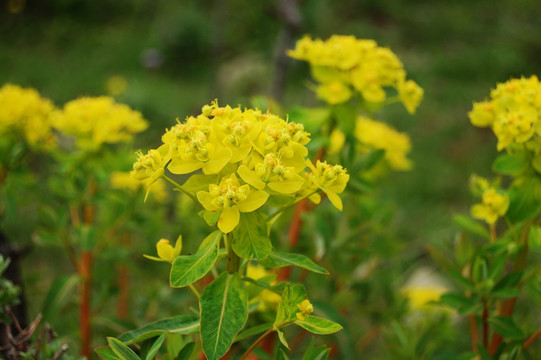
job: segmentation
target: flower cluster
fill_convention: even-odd
[[[360,142],[367,147],[373,149],[380,149],[385,151],[385,158],[390,167],[395,170],[409,170],[412,165],[407,156],[411,149],[411,141],[407,134],[398,132],[391,127],[381,122],[370,119],[366,117],[358,117],[355,129],[355,135]]]
[[[115,103],[113,98],[102,96],[100,97],[84,97],[68,102],[61,111],[56,112],[53,121],[54,127],[66,134],[76,138],[76,146],[81,149],[90,150],[94,150],[98,149],[105,143],[116,143],[128,141],[137,133],[144,131],[148,126],[147,122],[143,119],[140,113],[131,109],[127,105]]]
[[[343,103],[351,98],[356,90],[367,102],[382,103],[388,97],[385,88],[393,88],[398,92],[398,96],[409,113],[414,113],[423,96],[423,90],[413,80],[406,80],[406,73],[400,60],[390,49],[378,46],[374,40],[358,39],[353,36],[344,36],[334,35],[325,41],[318,39],[313,40],[307,36],[298,41],[294,50],[289,51],[288,55],[296,59],[308,61],[311,66],[312,75],[319,83],[316,91],[319,98],[331,104]]]
[[[473,205],[471,209],[471,213],[473,217],[484,221],[491,225],[495,224],[499,217],[502,217],[508,210],[510,200],[508,196],[504,191],[497,189],[495,184],[490,184],[487,179],[474,175],[470,181],[470,186],[474,194],[481,197],[482,199],[481,203]]]
[[[188,174],[201,171],[208,181],[208,187],[195,193],[195,197],[207,211],[220,213],[218,228],[225,233],[230,233],[240,222],[240,213],[254,211],[262,207],[272,195],[289,197],[293,200],[314,195],[320,189],[327,193],[333,204],[342,206],[337,194],[343,191],[349,178],[345,169],[339,166],[324,165],[330,169],[326,172],[311,165],[312,173],[306,173],[308,149],[304,146],[310,141],[309,135],[301,124],[286,121],[278,116],[251,109],[233,108],[229,106],[221,107],[215,102],[204,106],[200,115],[188,117],[166,131],[162,138],[163,145],[156,149],[151,150],[145,155],[141,154],[133,168],[132,175],[149,186],[157,179],[163,176],[165,166],[172,174]]]
[[[144,185],[139,181],[131,176],[130,172],[113,171],[110,176],[110,184],[113,189],[126,190],[132,193],[136,192]],[[166,186],[163,180],[162,181],[158,181],[153,184],[148,188],[149,190],[157,201],[161,202],[165,201],[167,194]]]
[[[35,146],[47,148],[54,147],[56,142],[55,137],[51,129],[51,115],[55,108],[51,101],[41,97],[37,91],[33,89],[25,89],[15,85],[8,84],[0,88],[0,135],[6,133],[14,133],[23,138],[31,146]]]
[[[541,129],[541,84],[535,75],[528,78],[512,79],[504,83],[500,83],[490,94],[491,99],[473,104],[473,108],[469,115],[472,124],[479,127],[491,127],[498,139],[497,149],[500,151],[504,149],[512,148],[518,144],[523,147],[525,143],[527,147],[539,148]]]

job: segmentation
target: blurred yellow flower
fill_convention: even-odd
[[[122,76],[112,76],[107,79],[106,84],[106,88],[108,93],[113,96],[117,96],[122,94],[126,92],[128,88],[128,83],[126,79]]]
[[[355,131],[355,135],[360,142],[370,148],[375,149],[380,149],[385,151],[385,158],[389,165],[392,169],[402,171],[411,169],[412,165],[411,161],[407,158],[407,154],[411,151],[411,141],[407,134],[398,132],[391,127],[383,123],[362,116],[357,119]]]
[[[6,84],[0,90],[0,134],[11,132],[23,139],[31,146],[36,147],[49,148],[54,147],[56,143],[54,135],[51,128],[51,115],[55,109],[54,105],[48,99],[42,98],[36,90],[27,88],[22,88],[16,85]]]
[[[269,290],[264,289],[251,299],[251,302],[259,302],[258,309],[261,311],[272,310],[276,310],[280,301],[281,297],[280,295]],[[272,279],[269,284],[273,286],[276,282],[274,279],[276,275],[270,271],[266,270],[263,266],[250,262],[247,267],[246,272],[246,276],[250,278],[255,280],[268,279]]]
[[[502,216],[506,213],[509,206],[509,198],[506,194],[499,192],[493,188],[487,188],[482,195],[482,201],[480,204],[476,204],[472,206],[471,211],[472,217],[483,220],[492,225],[492,224],[496,223],[497,219]]]
[[[144,257],[156,261],[161,261],[166,262],[173,263],[176,258],[180,255],[182,248],[182,238],[183,237],[179,236],[174,247],[171,245],[169,240],[163,238],[159,240],[156,244],[156,248],[158,257],[151,256],[145,254]]]
[[[439,301],[441,296],[449,290],[445,288],[435,285],[411,285],[402,289],[401,292],[409,301],[410,306],[412,310],[426,310],[430,307],[429,303],[434,301],[435,302]]]
[[[112,188],[117,189],[123,190],[127,190],[131,192],[135,192],[143,187],[143,183],[132,176],[131,172],[124,172],[116,171],[111,173],[110,178],[110,183]],[[149,187],[150,192],[153,196],[156,201],[161,202],[165,201],[167,196],[166,185],[164,181],[159,179]]]

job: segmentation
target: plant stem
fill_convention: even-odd
[[[522,247],[521,251],[518,256],[514,264],[513,268],[513,272],[521,270],[525,268],[527,259],[528,251],[528,243],[527,241],[529,232],[531,225],[531,221],[528,221],[524,226],[520,239]],[[517,300],[517,297],[516,297],[505,300],[499,312],[499,316],[511,316],[513,313],[515,304]],[[499,347],[503,340],[502,336],[496,332],[494,332],[488,349],[490,355],[494,355]]]
[[[165,175],[163,175],[163,178],[168,182],[174,186],[179,190],[188,196],[196,203],[200,205],[202,205],[201,204],[197,198],[192,194],[184,189],[182,186],[172,179]]]
[[[496,230],[495,225],[496,224],[491,224],[490,227],[490,231],[491,241],[492,243],[496,242],[497,238]]]
[[[227,260],[227,271],[231,274],[239,272],[240,264],[240,259],[237,254],[236,254],[232,248],[231,242],[230,242],[227,234],[223,234],[223,236],[226,248],[227,254],[226,256]]]
[[[488,305],[486,299],[484,302],[483,300],[484,306],[482,315],[483,323],[483,345],[486,349],[488,346],[489,329],[488,322],[489,313],[488,310]]]
[[[244,353],[240,358],[239,360],[245,360],[252,351],[264,340],[267,336],[275,331],[275,329],[278,329],[295,321],[295,319],[291,320],[288,320],[281,323],[277,326],[276,327],[274,326],[269,329],[258,338]]]
[[[188,285],[190,289],[194,294],[197,298],[198,299],[200,299],[200,294],[193,284],[190,284]]]
[[[541,328],[540,328],[531,336],[528,339],[524,344],[523,347],[523,349],[527,349],[541,334]]]
[[[472,348],[474,353],[478,353],[478,345],[477,347],[478,341],[478,337],[477,330],[476,319],[475,315],[470,315],[470,330],[472,342]]]

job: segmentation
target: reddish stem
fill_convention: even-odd
[[[81,253],[79,272],[82,281],[81,288],[80,320],[81,344],[81,355],[89,359],[91,355],[91,333],[90,329],[91,309],[91,302],[92,280],[91,274],[92,270],[92,252],[87,250],[86,250]]]
[[[541,334],[541,329],[539,329],[524,343],[523,348],[523,349],[527,349]]]
[[[488,310],[488,306],[486,302],[485,302],[483,311],[482,315],[483,323],[483,345],[486,349],[488,346],[489,329],[488,322],[488,316],[489,318]]]
[[[470,330],[472,342],[472,348],[475,353],[479,352],[478,351],[478,345],[477,347],[478,342],[478,338],[476,320],[475,315],[470,315]]]

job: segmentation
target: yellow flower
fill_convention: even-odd
[[[399,96],[404,105],[409,113],[411,114],[415,113],[416,110],[423,98],[424,90],[417,84],[411,80],[405,81],[400,81],[398,86]]]
[[[412,165],[407,156],[411,149],[411,143],[407,134],[398,132],[391,127],[383,123],[364,117],[358,117],[355,130],[355,134],[358,140],[363,144],[371,148],[385,150],[385,158],[392,169],[401,171],[410,169]]]
[[[473,205],[471,209],[471,213],[474,218],[480,219],[485,221],[489,224],[493,224],[496,223],[497,219],[502,216],[506,213],[509,206],[509,197],[505,194],[498,192],[493,188],[488,188],[483,192],[482,197],[482,203]]]
[[[331,155],[338,154],[342,149],[345,143],[345,134],[341,131],[338,129],[334,129],[330,135],[329,140],[329,147],[328,151],[329,155]]]
[[[524,143],[531,139],[535,131],[535,127],[538,117],[537,110],[531,106],[525,106],[515,109],[499,114],[493,125],[493,130],[498,139],[497,149],[500,151],[513,143]]]
[[[325,101],[330,104],[337,104],[342,103],[350,99],[352,95],[352,92],[348,86],[343,83],[339,81],[335,81],[325,84],[319,85],[317,89],[317,96],[321,99]]]
[[[131,109],[126,105],[115,103],[114,99],[102,96],[93,98],[89,97],[84,97],[68,102],[64,107],[62,111],[57,112],[54,118],[54,127],[60,131],[76,138],[76,144],[79,148],[89,150],[95,150],[105,143],[115,143],[124,142],[132,138],[135,134],[145,130],[148,126],[147,122],[143,119],[140,113]]]
[[[250,302],[260,302],[258,307],[259,311],[274,310],[277,308],[279,303],[281,299],[280,295],[267,289],[263,289],[263,290],[250,300]],[[276,282],[274,279],[276,277],[273,273],[267,270],[263,266],[256,264],[250,262],[247,267],[246,272],[246,276],[250,278],[255,280],[268,279],[273,279],[269,284],[273,286]]]
[[[406,297],[409,301],[410,307],[414,310],[428,310],[430,302],[438,302],[441,296],[449,290],[441,286],[421,285],[411,285],[401,290],[402,295]]]
[[[112,76],[111,77],[107,79],[106,84],[107,92],[111,95],[116,96],[125,93],[128,88],[128,83],[126,79],[122,76]]]
[[[146,255],[143,256],[147,258],[156,261],[161,261],[166,262],[173,263],[176,258],[180,255],[182,247],[182,238],[183,237],[179,236],[174,247],[171,245],[169,240],[163,238],[159,240],[156,244],[156,246],[158,257]]]
[[[340,198],[338,194],[343,192],[349,180],[349,176],[341,165],[331,165],[317,160],[315,167],[308,159],[307,164],[313,172],[309,176],[312,182],[319,188],[324,191],[331,202],[338,210],[342,211],[343,206]]]
[[[131,192],[136,192],[142,187],[143,183],[135,178],[130,172],[124,172],[116,171],[111,173],[110,178],[110,183],[112,188],[117,189],[123,190],[127,190]],[[149,190],[150,192],[158,202],[162,202],[166,200],[167,193],[166,188],[164,181],[158,180],[149,186]]]
[[[474,126],[481,127],[487,127],[492,125],[495,119],[494,107],[492,103],[493,102],[485,101],[484,102],[474,103],[472,111],[468,113],[471,122]]]
[[[252,170],[245,165],[240,165],[237,172],[244,181],[259,190],[263,190],[266,186],[275,191],[284,194],[291,194],[297,192],[303,186],[305,179],[297,173],[299,170],[291,166],[288,167],[283,165],[278,156],[274,153],[269,153],[262,159],[256,162]]]
[[[55,137],[51,130],[51,115],[55,108],[51,101],[41,97],[37,91],[33,89],[25,89],[15,85],[7,84],[0,88],[0,134],[12,132],[24,139],[30,146],[46,148],[54,147],[56,143]]]
[[[151,185],[164,175],[164,167],[170,159],[169,149],[169,145],[165,144],[157,149],[150,149],[146,155],[144,155],[139,151],[137,161],[133,164],[133,169],[130,174],[136,180],[144,182],[147,189],[145,197],[145,202],[149,194]]]
[[[229,233],[238,225],[240,218],[240,212],[252,212],[264,205],[269,195],[263,191],[250,189],[250,185],[241,185],[234,173],[229,176],[222,178],[219,185],[213,184],[209,185],[209,191],[201,191],[197,192],[197,198],[206,210],[213,212],[222,211],[218,223],[218,228],[224,233]]]
[[[297,318],[301,320],[302,322],[305,318],[305,317],[312,314],[314,309],[313,310],[313,305],[311,304],[309,300],[305,299],[299,304],[298,305],[300,312],[296,313]]]

